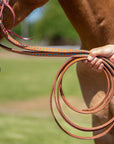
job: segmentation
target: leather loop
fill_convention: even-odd
[[[114,125],[114,117],[112,117],[109,121],[102,125],[95,127],[89,128],[85,128],[78,125],[72,122],[64,113],[61,105],[60,98],[59,94],[61,94],[61,97],[64,102],[68,107],[74,111],[79,113],[82,114],[92,114],[98,112],[104,108],[104,107],[108,105],[113,96],[114,92],[114,87],[113,76],[110,72],[110,66],[107,60],[107,64],[103,59],[103,61],[105,64],[104,70],[103,70],[106,76],[108,85],[107,92],[105,97],[97,106],[84,110],[78,110],[78,109],[73,107],[66,99],[63,92],[62,86],[62,82],[63,76],[69,67],[73,64],[79,61],[81,61],[87,59],[87,56],[84,56],[82,51],[82,55],[79,57],[80,56],[75,56],[73,57],[64,64],[60,69],[57,74],[54,82],[52,87],[50,99],[50,105],[52,113],[53,116],[57,124],[64,132],[73,137],[81,139],[95,139],[100,137],[103,136],[109,132]],[[108,128],[105,131],[95,136],[88,137],[84,137],[75,135],[64,128],[62,126],[57,119],[57,117],[54,112],[53,103],[55,103],[57,109],[60,115],[66,123],[70,125],[70,126],[79,130],[88,132],[102,130],[100,129]]]
[[[65,62],[58,72],[56,76],[52,87],[50,99],[50,106],[53,117],[57,124],[64,132],[73,137],[81,139],[95,139],[103,136],[109,132],[114,126],[114,117],[113,117],[108,121],[106,123],[96,127],[88,128],[82,127],[74,123],[67,117],[63,111],[60,100],[60,95],[61,93],[61,98],[68,107],[72,110],[78,113],[83,114],[93,114],[100,111],[106,107],[109,104],[113,97],[114,93],[114,64],[113,64],[108,60],[106,58],[102,58],[104,64],[104,68],[103,70],[106,76],[107,80],[107,86],[108,84],[106,95],[102,101],[98,104],[95,106],[91,108],[80,110],[72,106],[67,100],[64,95],[62,87],[62,82],[63,76],[70,66],[78,62],[79,61],[86,60],[88,55],[89,55],[89,51],[82,50],[68,49],[61,49],[44,47],[32,46],[24,44],[18,41],[10,35],[12,32],[7,30],[4,26],[2,22],[2,19],[0,19],[0,26],[5,38],[14,45],[24,50],[19,50],[10,48],[1,44],[0,43],[0,47],[9,51],[21,54],[36,56],[59,57],[72,57],[66,62]],[[60,115],[67,124],[68,124],[73,128],[83,131],[89,132],[98,131],[102,129],[107,128],[104,132],[100,133],[99,134],[95,136],[85,137],[81,136],[77,136],[77,135],[72,133],[67,130],[62,126],[57,119],[57,115],[56,117],[53,106],[53,103],[55,103],[57,109]],[[9,1],[5,1],[1,4],[3,5],[0,7],[1,12],[0,14],[2,17],[2,13],[5,5],[10,9],[15,19],[15,15],[12,9],[9,5]]]

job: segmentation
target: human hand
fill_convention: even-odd
[[[105,46],[104,46],[92,49],[90,52],[89,56],[88,56],[87,60],[84,61],[84,63],[89,63],[92,68],[93,69],[98,71],[102,71],[104,66],[103,61],[101,58],[97,58],[97,56],[101,57],[105,57],[109,59],[113,64],[114,62],[114,45],[107,45]]]

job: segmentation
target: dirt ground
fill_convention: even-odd
[[[47,97],[42,97],[35,99],[23,101],[16,101],[1,103],[0,101],[0,114],[18,115],[22,115],[35,116],[39,116],[37,117],[41,116],[46,117],[50,115],[51,115],[50,108],[50,99],[47,95]],[[82,98],[76,97],[78,96],[74,96],[71,98],[67,98],[70,103],[74,106],[75,106],[80,109],[85,108],[86,108],[85,104]],[[3,58],[15,58],[13,59],[18,58],[23,58],[28,57],[33,59],[33,58],[35,59],[36,57],[31,57],[23,55],[19,55],[14,53],[3,51],[0,52],[0,57]]]
[[[44,97],[42,98],[38,98],[33,100],[21,101],[16,101],[5,103],[0,103],[0,113],[3,114],[7,114],[22,115],[26,115],[41,116],[49,116],[50,110],[50,98],[48,97]],[[85,107],[85,105],[83,101],[84,100],[82,100],[79,98],[71,97],[73,98],[67,98],[70,103],[74,106],[75,106],[80,109],[83,107]]]

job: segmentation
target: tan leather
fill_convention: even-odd
[[[83,0],[59,0],[59,1],[70,21],[79,35],[82,43],[82,49],[90,50],[90,49],[108,44],[114,44],[114,24],[113,26],[114,20],[114,1],[112,0]],[[106,83],[105,75],[102,73],[98,73],[94,71],[88,66],[80,62],[77,67],[77,72],[80,84],[84,99],[88,107],[93,106],[105,96],[107,84]],[[93,126],[97,125],[102,124],[110,119],[110,117],[114,117],[113,111],[114,111],[112,104],[113,102],[114,104],[114,98],[110,103],[109,107],[106,107],[105,110],[101,111],[101,113],[97,113],[93,115]],[[113,129],[105,136],[96,140],[95,141],[96,144],[113,144],[114,142],[114,126]],[[93,134],[97,134],[100,132],[96,132]]]
[[[82,44],[82,48],[88,50],[95,47],[102,46],[108,44],[114,44],[114,10],[113,5],[114,7],[114,1],[112,0],[98,0],[100,1],[94,0],[59,0],[60,3],[68,17],[71,22],[76,30],[79,34]],[[79,79],[82,92],[86,103],[89,107],[95,105],[97,101],[99,101],[102,99],[99,97],[104,97],[106,92],[106,78],[103,72],[99,74],[93,71],[89,66],[85,65],[81,62],[80,62],[77,67],[77,71]],[[14,0],[10,1],[14,9],[17,16],[16,23],[17,24],[27,16],[35,7],[39,7],[38,3],[35,5],[24,5],[23,2],[25,1]],[[94,127],[97,124],[102,124],[107,121],[112,117],[114,117],[113,112],[114,111],[113,106],[114,101],[113,98],[109,106],[104,109],[101,113],[97,113],[93,115],[93,123]],[[114,140],[114,126],[112,129],[107,135],[102,138],[95,140],[96,144],[113,144]],[[4,21],[5,26],[11,28],[12,26],[12,20],[8,18],[7,13],[8,13],[7,9],[4,13],[5,20]],[[21,9],[18,7],[21,6]],[[29,3],[29,1],[26,2]]]

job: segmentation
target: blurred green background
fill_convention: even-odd
[[[57,0],[50,0],[46,5],[38,9],[37,9],[27,18],[14,29],[15,32],[20,35],[30,37],[34,39],[34,43],[53,45],[75,45],[80,43],[79,37],[77,33],[75,31],[73,27],[66,16],[63,10],[59,4]]]
[[[58,144],[93,144],[93,140],[87,140],[85,141],[72,138],[63,133],[58,127],[55,123],[53,119],[50,111],[49,102],[50,93],[53,82],[56,74],[61,65],[68,59],[64,58],[46,58],[26,56],[11,53],[0,49],[0,65],[1,69],[0,76],[0,133],[0,143],[3,144],[51,144],[49,143]],[[80,43],[79,37],[66,17],[62,9],[59,5],[57,1],[53,0],[49,0],[51,1],[45,6],[41,8],[36,10],[27,18],[13,30],[13,31],[22,36],[30,37],[34,40],[28,43],[40,45],[61,45],[70,46],[74,45],[74,47]],[[78,80],[76,73],[76,65],[73,65],[66,73],[64,77],[63,84],[64,93],[67,98],[71,103],[79,108],[85,107],[81,93]],[[70,111],[65,108],[65,112],[75,121],[80,125],[87,127],[91,127],[91,116],[81,116]],[[77,130],[71,130],[71,128],[64,123],[64,127],[76,134],[85,136],[90,134],[83,133]],[[13,46],[4,40],[2,42],[11,47]],[[63,124],[63,120],[58,116],[59,121]]]

